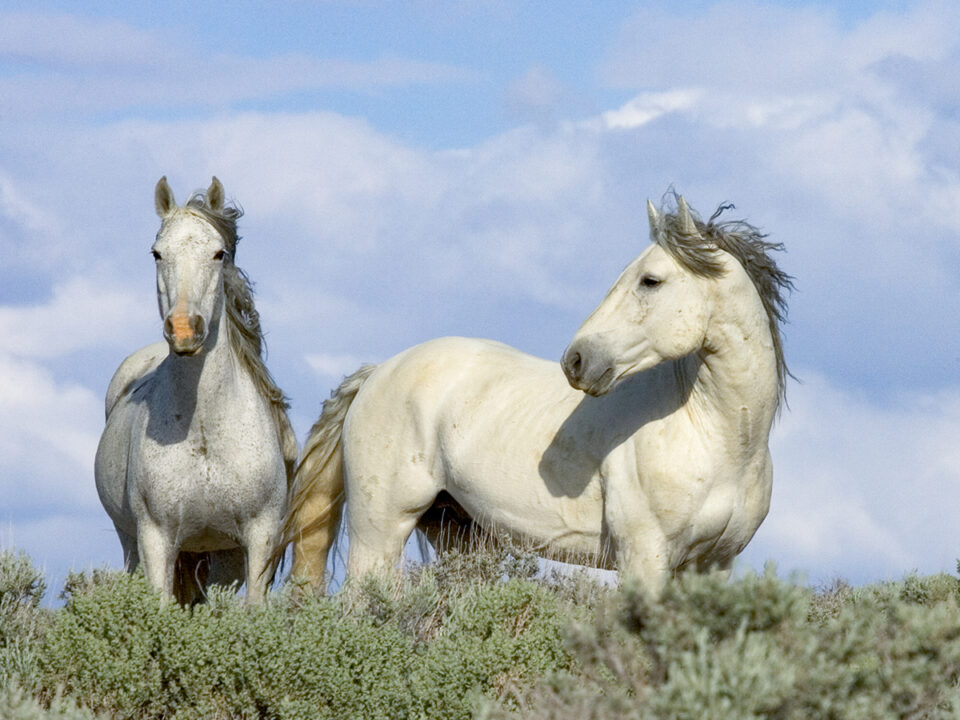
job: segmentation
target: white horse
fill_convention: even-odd
[[[779,248],[746,223],[715,223],[724,207],[704,223],[678,197],[676,213],[660,213],[648,202],[653,244],[625,269],[606,297],[579,329],[558,365],[488,340],[441,338],[409,349],[375,367],[366,367],[346,379],[327,402],[306,443],[295,483],[284,539],[295,543],[292,572],[322,586],[327,554],[345,497],[349,538],[348,577],[395,568],[409,533],[420,523],[435,531],[438,506],[454,521],[502,530],[535,544],[546,557],[570,558],[637,576],[651,595],[657,597],[669,575],[684,567],[729,572],[733,559],[752,537],[768,511],[773,473],[767,438],[783,397],[786,374],[779,331],[791,282],[767,253]]]
[[[142,564],[148,581],[168,599],[174,595],[181,603],[197,600],[208,582],[246,582],[248,602],[260,602],[276,568],[270,563],[286,509],[286,500],[298,447],[286,413],[287,404],[261,360],[262,333],[246,275],[234,264],[240,209],[224,203],[224,188],[215,177],[206,193],[195,193],[183,207],[178,207],[164,177],[155,189],[155,206],[162,223],[152,248],[157,270],[157,293],[165,341],[145,347],[128,357],[115,373],[106,394],[106,425],[97,450],[95,472],[98,494],[119,535],[128,572]]]

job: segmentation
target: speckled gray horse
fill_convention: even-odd
[[[155,204],[162,223],[152,250],[157,269],[157,291],[165,341],[150,345],[127,357],[114,375],[106,395],[106,425],[96,454],[95,475],[100,499],[114,523],[123,548],[125,568],[131,572],[141,563],[148,581],[167,599],[175,597],[182,603],[197,600],[208,583],[246,582],[248,602],[261,602],[274,572],[270,560],[285,511],[288,486],[298,447],[286,413],[286,401],[261,360],[262,336],[247,277],[234,263],[240,209],[224,202],[223,186],[215,177],[206,193],[195,193],[183,207],[177,205],[165,177],[155,187]]]

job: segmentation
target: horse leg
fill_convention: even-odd
[[[604,531],[614,550],[615,561],[622,581],[625,576],[631,576],[639,580],[644,591],[651,600],[658,600],[670,574],[668,541],[655,514],[646,502],[645,497],[628,486],[622,490],[613,483],[607,483],[604,510]]]
[[[644,592],[650,600],[656,601],[662,593],[670,574],[666,556],[666,542],[659,542],[659,537],[650,543],[649,533],[644,533],[646,542],[620,538],[616,542],[616,559],[621,578],[632,577],[639,580]]]
[[[265,514],[248,522],[244,532],[246,556],[246,603],[251,604],[261,604],[273,577],[273,570],[271,560],[281,520],[269,514]]]
[[[372,574],[384,576],[390,575],[396,571],[407,539],[415,527],[419,516],[414,514],[395,514],[391,516],[377,515],[379,522],[373,521],[369,517],[359,518],[350,523],[348,533],[349,541],[347,571],[348,579],[359,578]]]
[[[349,495],[346,506],[349,542],[347,572],[348,578],[360,578],[368,574],[390,575],[397,570],[407,540],[422,515],[432,504],[438,492],[435,481],[429,473],[421,472],[397,473],[390,488],[350,488],[357,490]]]
[[[178,549],[164,529],[148,519],[140,519],[137,531],[138,535],[137,540],[140,558],[144,569],[144,573],[148,581],[153,588],[161,593],[161,602],[166,603],[173,598],[174,584],[174,566]]]

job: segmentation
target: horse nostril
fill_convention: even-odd
[[[566,365],[567,374],[572,378],[576,379],[580,378],[582,369],[582,358],[579,352],[574,352],[567,356],[565,365]]]
[[[166,337],[172,337],[174,332],[172,319],[169,315],[164,318],[163,327],[163,332]]]
[[[205,333],[205,322],[203,317],[199,315],[195,315],[191,320],[191,324],[194,332],[195,337],[204,337]]]

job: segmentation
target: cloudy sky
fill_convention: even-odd
[[[960,552],[960,73],[960,5],[950,2],[820,0],[816,2],[537,2],[518,0],[326,0],[92,3],[4,0],[0,25],[0,547],[25,549],[47,571],[55,588],[68,569],[121,565],[121,549],[93,486],[93,458],[103,423],[103,394],[116,365],[130,352],[161,337],[149,247],[158,226],[152,195],[157,178],[166,174],[180,202],[216,174],[245,211],[237,262],[255,279],[272,371],[292,401],[292,418],[301,440],[341,375],[431,337],[454,334],[495,338],[542,357],[557,358],[578,326],[627,263],[648,244],[644,203],[673,186],[705,215],[725,200],[787,247],[780,264],[797,279],[785,338],[788,361],[797,378],[771,440],[776,470],[771,513],[742,557],[742,567],[761,567],[768,559],[819,584],[841,576],[856,583],[954,569]]]

